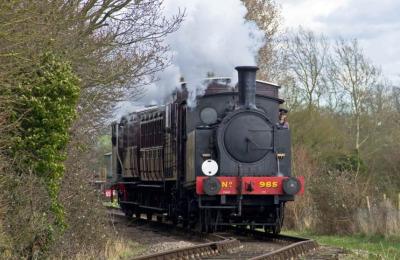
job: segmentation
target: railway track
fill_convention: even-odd
[[[139,260],[156,259],[249,259],[253,260],[266,259],[294,259],[318,247],[318,245],[314,240],[283,235],[268,235],[264,232],[256,230],[246,230],[239,234],[233,232],[217,233],[204,236],[205,242],[195,245],[142,256],[135,258]],[[112,214],[119,218],[124,217],[122,213],[112,209]],[[162,223],[156,223],[162,225]]]

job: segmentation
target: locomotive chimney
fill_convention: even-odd
[[[238,72],[238,80],[239,102],[239,107],[241,108],[252,109],[256,109],[255,97],[256,95],[256,73],[258,69],[258,67],[254,66],[239,66],[235,68]]]

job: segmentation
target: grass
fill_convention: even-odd
[[[387,239],[383,237],[375,236],[370,237],[358,235],[350,236],[328,235],[318,235],[306,232],[283,231],[282,234],[307,237],[316,240],[319,244],[344,248],[350,250],[353,254],[348,257],[351,259],[400,259],[400,238]]]
[[[98,259],[119,260],[126,260],[131,259],[138,255],[143,253],[147,248],[139,244],[139,243],[127,240],[117,239],[115,240],[109,240],[105,246],[104,251],[100,252],[93,249],[91,250],[84,250],[80,253],[76,255],[74,259],[79,260],[94,260]]]
[[[103,206],[108,207],[120,208],[118,203],[117,200],[112,201],[114,202],[109,201],[105,201],[101,204],[103,204]]]
[[[118,240],[120,241],[115,241],[107,248],[106,253],[106,259],[114,260],[113,259],[117,260],[131,259],[136,256],[143,253],[146,249],[145,247],[136,242],[128,241],[124,241]]]

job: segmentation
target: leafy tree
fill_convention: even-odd
[[[73,72],[69,64],[50,53],[46,53],[41,58],[40,62],[35,66],[28,68],[20,74],[21,83],[12,90],[15,100],[11,122],[19,121],[19,126],[12,136],[10,156],[19,160],[15,164],[18,168],[15,172],[27,179],[30,174],[36,175],[43,183],[47,192],[50,203],[49,211],[42,213],[53,215],[54,223],[49,223],[46,231],[36,237],[31,246],[38,240],[42,241],[40,251],[46,250],[53,239],[56,231],[62,231],[65,227],[64,212],[58,198],[60,183],[65,170],[63,162],[66,158],[65,150],[69,140],[69,129],[76,116],[76,107],[80,93],[79,81]]]
[[[166,35],[177,30],[184,16],[182,12],[176,9],[176,15],[167,18],[162,12],[162,0],[156,0],[90,0],[51,0],[37,1],[15,0],[15,1],[0,1],[0,20],[8,22],[0,24],[0,32],[5,37],[0,37],[0,79],[1,74],[17,70],[21,65],[25,66],[38,59],[43,50],[48,50],[70,61],[72,69],[81,80],[81,95],[78,108],[80,117],[77,127],[91,129],[95,127],[102,127],[104,120],[108,119],[114,105],[119,100],[138,97],[143,93],[143,87],[155,80],[154,73],[163,69],[169,64],[168,47],[163,41]]]
[[[52,252],[65,255],[65,248],[71,257],[85,248],[104,249],[104,239],[99,239],[105,232],[98,220],[99,212],[89,211],[97,205],[87,181],[88,165],[85,160],[97,138],[98,131],[102,130],[117,100],[138,97],[146,84],[155,80],[154,73],[169,65],[168,47],[163,41],[166,35],[178,29],[185,13],[176,10],[176,16],[164,17],[161,0],[50,0],[38,1],[16,0],[11,1],[0,1],[0,121],[0,155],[5,154],[4,160],[11,164],[7,170],[2,171],[8,178],[3,187],[15,191],[10,197],[11,204],[4,227],[8,228],[14,248],[13,253],[33,257],[33,252],[41,252],[48,246],[52,236],[69,224],[61,239],[56,239],[55,243],[58,248],[51,248]],[[72,143],[68,141],[62,123],[71,124],[70,132]],[[66,90],[73,86],[79,87],[79,93],[74,96]],[[77,109],[77,116],[70,120],[70,110]],[[62,178],[61,196],[57,198],[60,178]],[[74,83],[68,73],[81,79]],[[66,156],[65,173],[64,177],[62,162]],[[66,60],[69,64],[68,69],[62,69]],[[87,219],[78,218],[83,211]],[[66,210],[63,215],[60,199]],[[88,236],[75,236],[80,232]],[[67,144],[66,154],[62,152]],[[102,230],[102,234],[92,230]],[[51,53],[49,58],[44,52]],[[94,224],[90,228],[88,222]]]

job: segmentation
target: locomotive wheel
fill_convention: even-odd
[[[200,211],[200,219],[199,223],[200,231],[204,233],[210,233],[214,232],[214,228],[211,221],[212,219],[212,212],[209,210],[205,209]]]
[[[141,213],[138,209],[136,210],[135,210],[134,214],[136,219],[140,219],[141,217]]]
[[[188,209],[185,210],[187,211],[183,214],[182,215],[182,227],[185,229],[189,227],[189,216],[190,214]]]
[[[190,230],[196,230],[201,231],[201,228],[198,228],[199,218],[199,212],[197,205],[197,201],[196,201],[192,199],[188,198],[186,202],[186,206],[184,210],[183,209],[182,220],[182,224],[184,228],[188,228]]]
[[[128,219],[131,219],[133,216],[133,211],[130,209],[124,209],[123,211],[125,215]]]
[[[191,217],[193,218],[185,218],[182,220],[182,224],[183,228],[186,228],[190,230],[196,229],[196,226],[197,222],[195,217]]]
[[[186,218],[182,220],[182,225],[184,229],[185,227],[185,229],[189,227],[189,223],[188,218],[187,220]]]
[[[172,215],[171,220],[174,226],[176,226],[178,223],[178,217],[177,216],[173,216]]]
[[[271,233],[275,235],[279,234],[281,231],[281,225],[277,223],[273,226],[264,226],[264,229],[265,233],[270,233],[271,235]]]
[[[129,209],[125,211],[125,216],[130,219],[133,217],[133,213],[132,210]]]
[[[246,229],[246,226],[242,225],[236,225],[235,228],[235,233],[239,235],[244,234]]]
[[[208,229],[207,224],[207,217],[206,210],[200,210],[200,216],[199,220],[200,219],[199,223],[200,231],[201,232],[207,233]]]
[[[264,226],[264,231],[267,233],[271,233],[275,235],[279,234],[281,232],[282,224],[283,226],[284,214],[284,203],[281,203],[280,206],[275,208],[275,222],[270,226]]]
[[[276,208],[276,216],[277,214],[276,222],[275,226],[272,227],[272,231],[275,236],[281,232],[281,228],[283,224],[284,214],[284,204],[282,203],[281,202],[280,207]]]
[[[189,228],[192,230],[196,228],[197,221],[195,220],[193,220],[189,222]]]
[[[278,235],[281,231],[281,225],[282,224],[278,223],[276,225],[272,227],[272,232],[274,235]]]

